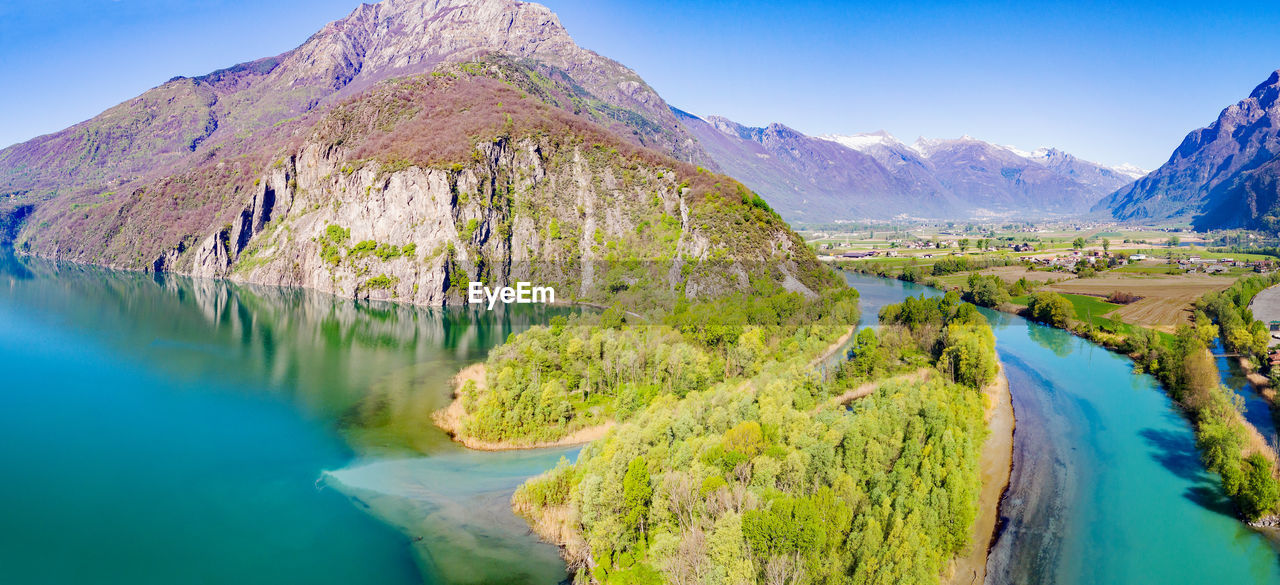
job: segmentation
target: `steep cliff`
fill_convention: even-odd
[[[1212,124],[1189,133],[1164,165],[1139,181],[1115,192],[1095,206],[1094,210],[1108,213],[1118,220],[1143,221],[1189,221],[1199,229],[1246,227],[1280,230],[1280,209],[1276,205],[1280,165],[1277,161],[1280,146],[1280,71],[1275,71],[1246,98],[1224,109]]]
[[[693,138],[676,120],[664,101],[636,73],[618,63],[578,46],[550,10],[542,5],[511,0],[386,0],[360,6],[345,18],[328,24],[294,50],[191,78],[178,77],[70,128],[0,150],[0,202],[9,197],[33,204],[70,195],[131,192],[162,177],[188,171],[221,150],[243,148],[245,140],[261,140],[250,134],[299,117],[321,112],[387,79],[430,72],[442,64],[470,61],[492,52],[535,61],[554,69],[606,106],[612,120],[627,131],[619,133],[626,139],[705,166],[712,165]]]
[[[128,268],[180,272],[263,284],[304,286],[345,296],[400,300],[433,305],[461,302],[472,279],[500,285],[522,280],[555,287],[560,301],[629,300],[633,307],[749,285],[752,278],[771,278],[803,293],[818,289],[827,277],[809,250],[761,200],[739,183],[618,138],[608,125],[608,106],[590,107],[599,101],[540,65],[498,57],[446,68],[431,75],[393,80],[338,106],[308,127],[285,127],[289,139],[269,155],[263,151],[212,158],[192,172],[163,179],[127,198],[129,203],[42,214],[19,235],[19,248],[30,253]],[[194,194],[191,205],[183,207],[184,194]]]

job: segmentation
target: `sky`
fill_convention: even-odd
[[[1161,165],[1189,131],[1211,123],[1223,108],[1243,98],[1280,65],[1280,43],[1274,42],[1280,2],[1047,2],[825,2],[545,0],[579,44],[633,68],[672,105],[699,115],[719,114],[748,125],[784,124],[811,135],[885,130],[903,139],[973,137],[1028,150],[1049,145],[1106,164],[1133,163],[1148,169]],[[16,143],[72,125],[178,75],[192,76],[294,48],[327,22],[344,16],[357,6],[355,0],[0,0],[0,146]]]

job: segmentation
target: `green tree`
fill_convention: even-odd
[[[1072,243],[1073,249],[1077,250],[1081,250],[1085,245],[1085,240],[1081,237],[1077,237]]]
[[[961,238],[957,243],[961,253],[964,253],[969,246],[970,242],[969,238]]]
[[[1010,295],[1001,279],[997,276],[974,273],[969,276],[964,296],[965,300],[984,307],[996,307],[1010,300]]]
[[[1280,502],[1280,488],[1272,475],[1272,463],[1260,454],[1255,453],[1244,459],[1244,476],[1237,501],[1241,507],[1242,512],[1249,520],[1255,520],[1269,512],[1273,511]]]
[[[1029,299],[1028,306],[1032,319],[1047,324],[1057,327],[1064,328],[1068,326],[1074,313],[1074,307],[1066,298],[1054,292],[1046,291],[1032,294]]]
[[[1111,243],[1109,239],[1105,238],[1104,237],[1101,241],[1101,242],[1104,252],[1109,252],[1110,247]]]
[[[643,457],[638,456],[629,462],[623,481],[623,499],[624,513],[623,522],[628,532],[638,540],[642,539],[646,528],[650,505],[653,494],[651,479],[647,464]]]

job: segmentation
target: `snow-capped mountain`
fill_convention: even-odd
[[[956,139],[919,139],[910,145],[883,131],[861,134],[808,136],[776,123],[764,128],[747,127],[719,117],[702,118],[676,111],[679,118],[718,165],[760,193],[787,218],[803,221],[909,216],[914,217],[1040,217],[1084,214],[1098,200],[1146,173],[1134,167],[1111,167],[1087,161],[1051,147],[1030,151],[989,143],[966,135]]]

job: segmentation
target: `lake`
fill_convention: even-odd
[[[436,309],[353,301],[295,289],[251,288],[216,282],[11,259],[0,259],[0,451],[0,583],[345,583],[556,583],[566,574],[555,548],[537,541],[504,502],[516,485],[574,452],[566,450],[516,454],[467,453],[431,424],[428,414],[448,402],[449,378],[512,334],[568,310],[523,305],[508,311]],[[462,521],[458,510],[483,509]]]

